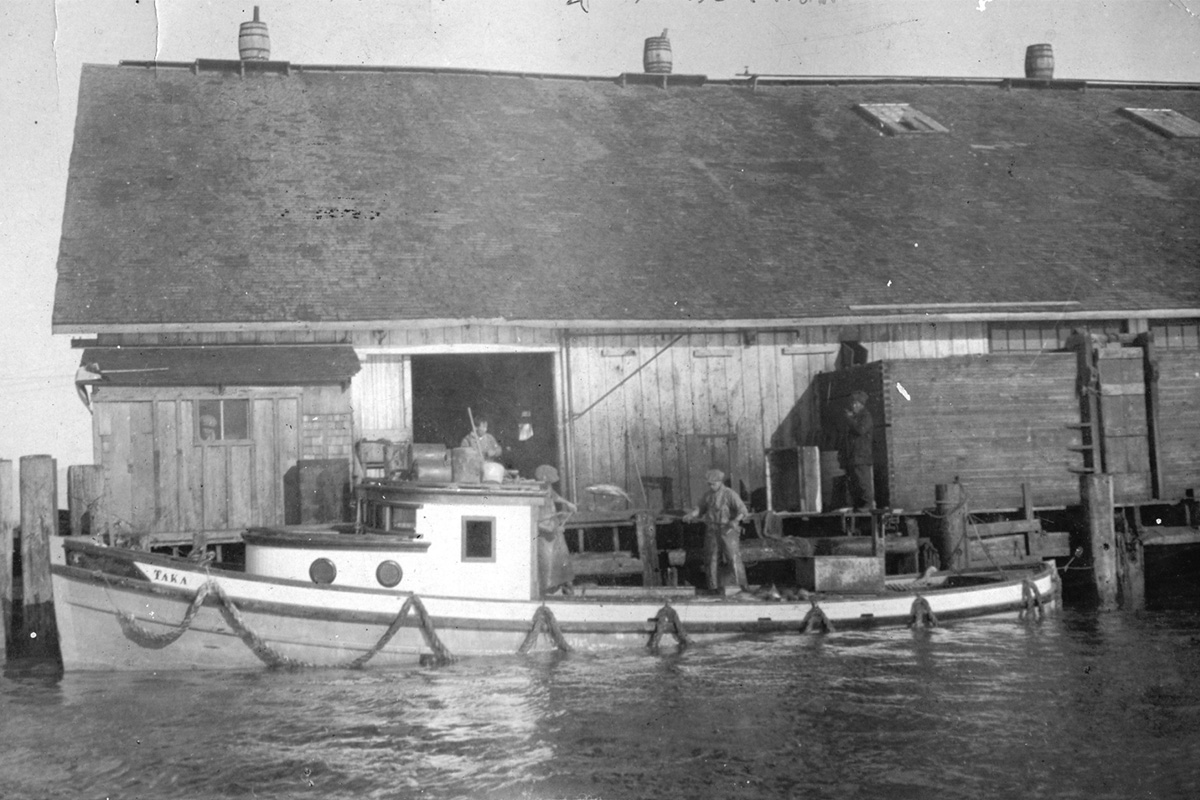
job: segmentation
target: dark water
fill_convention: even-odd
[[[1095,614],[1067,610],[1038,623],[994,619],[961,623],[927,632],[894,631],[753,639],[658,653],[537,655],[408,670],[58,675],[41,664],[10,665],[0,682],[0,796],[18,798],[455,798],[1164,798],[1200,798],[1200,611]]]

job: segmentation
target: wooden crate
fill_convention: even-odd
[[[795,559],[797,583],[800,587],[810,591],[849,592],[873,592],[882,591],[884,587],[884,558],[876,556],[808,556]]]

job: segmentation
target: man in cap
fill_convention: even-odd
[[[489,422],[485,416],[477,416],[474,420],[475,430],[464,437],[460,443],[460,447],[478,449],[484,459],[494,461],[500,458],[504,451],[493,435],[488,432]]]
[[[733,570],[738,585],[745,590],[748,585],[745,570],[740,553],[741,523],[748,514],[748,509],[738,494],[724,484],[725,475],[721,470],[713,469],[706,472],[706,481],[709,487],[699,504],[684,517],[685,521],[703,520],[705,524],[704,556],[707,588],[714,591],[720,588],[720,562],[722,555]]]
[[[575,504],[558,495],[552,486],[560,480],[557,470],[551,465],[541,465],[535,471],[535,478],[544,484],[546,493],[543,505],[539,508],[537,546],[539,586],[543,595],[552,594],[560,590],[565,594],[571,594],[574,576],[564,532],[565,522],[577,508]],[[557,511],[559,505],[567,509],[564,513]]]
[[[864,391],[853,391],[845,412],[846,427],[842,455],[842,466],[846,470],[850,505],[856,510],[869,510],[874,508],[873,441],[874,422],[871,414],[866,407],[868,396]]]

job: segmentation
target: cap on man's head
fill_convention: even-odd
[[[851,400],[859,402],[865,405],[868,400],[868,393],[861,391],[853,391],[850,396]]]
[[[720,469],[713,469],[706,472],[706,476],[705,478],[706,482],[723,482],[725,475]]]
[[[549,465],[541,465],[535,469],[535,477],[538,481],[552,484],[558,482],[559,476],[557,469]]]

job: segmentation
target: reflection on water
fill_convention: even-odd
[[[637,797],[971,798],[992,797],[1200,797],[1200,612],[1096,615],[1068,611],[1039,623],[996,620],[965,622],[927,632],[892,631],[756,638],[661,653],[539,655],[463,662],[441,669],[165,674],[74,674],[63,677],[39,664],[10,666],[0,681],[0,737],[6,748],[0,767],[0,794],[16,797],[389,797],[612,798]]]

